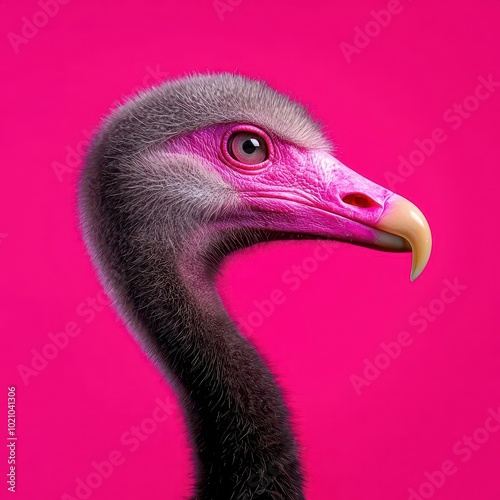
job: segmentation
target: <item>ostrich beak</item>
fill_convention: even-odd
[[[412,266],[410,278],[412,282],[422,273],[430,257],[432,242],[430,228],[423,214],[414,204],[402,197],[368,180],[347,167],[326,152],[308,152],[301,160],[303,168],[286,171],[286,165],[280,164],[278,172],[264,183],[260,181],[248,198],[253,200],[254,209],[265,213],[265,223],[268,228],[290,232],[297,232],[316,237],[338,240],[388,251],[403,252],[412,251]],[[288,180],[283,183],[283,176]]]

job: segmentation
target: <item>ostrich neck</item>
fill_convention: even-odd
[[[226,312],[216,291],[213,277],[193,257],[175,260],[174,254],[155,246],[137,257],[136,262],[142,270],[131,274],[127,281],[132,284],[129,293],[136,316],[157,353],[157,357],[168,372],[178,393],[183,406],[195,455],[196,481],[193,500],[303,499],[302,476],[297,447],[290,424],[289,415],[280,390],[268,368],[254,347],[238,331]]]

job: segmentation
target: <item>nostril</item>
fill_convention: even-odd
[[[347,204],[363,208],[381,207],[381,205],[368,196],[364,194],[360,193],[350,193],[343,196],[342,201]]]

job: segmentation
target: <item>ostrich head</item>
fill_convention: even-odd
[[[355,173],[334,157],[330,143],[303,107],[260,82],[228,74],[193,76],[164,84],[135,98],[111,114],[92,145],[80,184],[80,203],[85,236],[101,277],[125,319],[141,337],[157,361],[165,368],[179,392],[191,432],[198,470],[197,498],[242,498],[236,494],[252,494],[251,498],[280,498],[269,493],[302,499],[302,477],[286,408],[271,375],[255,351],[238,333],[222,307],[214,285],[214,271],[228,252],[259,242],[281,239],[308,238],[339,240],[391,251],[413,251],[411,279],[416,279],[427,263],[431,246],[430,230],[422,214],[412,203]],[[268,486],[268,496],[257,496],[245,482],[254,470],[263,471],[271,460],[280,472]]]

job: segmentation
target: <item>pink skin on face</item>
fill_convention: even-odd
[[[205,163],[207,167],[216,171],[225,182],[235,188],[247,209],[246,216],[238,220],[239,225],[251,227],[266,227],[277,231],[298,232],[389,248],[393,250],[407,251],[409,247],[401,237],[381,231],[375,227],[390,205],[393,193],[361,176],[341,163],[326,150],[300,148],[284,141],[274,135],[254,126],[228,124],[210,127],[169,140],[167,146],[168,153],[194,156]],[[257,165],[246,165],[231,157],[227,146],[229,138],[236,132],[243,131],[254,132],[266,140],[269,154],[267,160]]]

